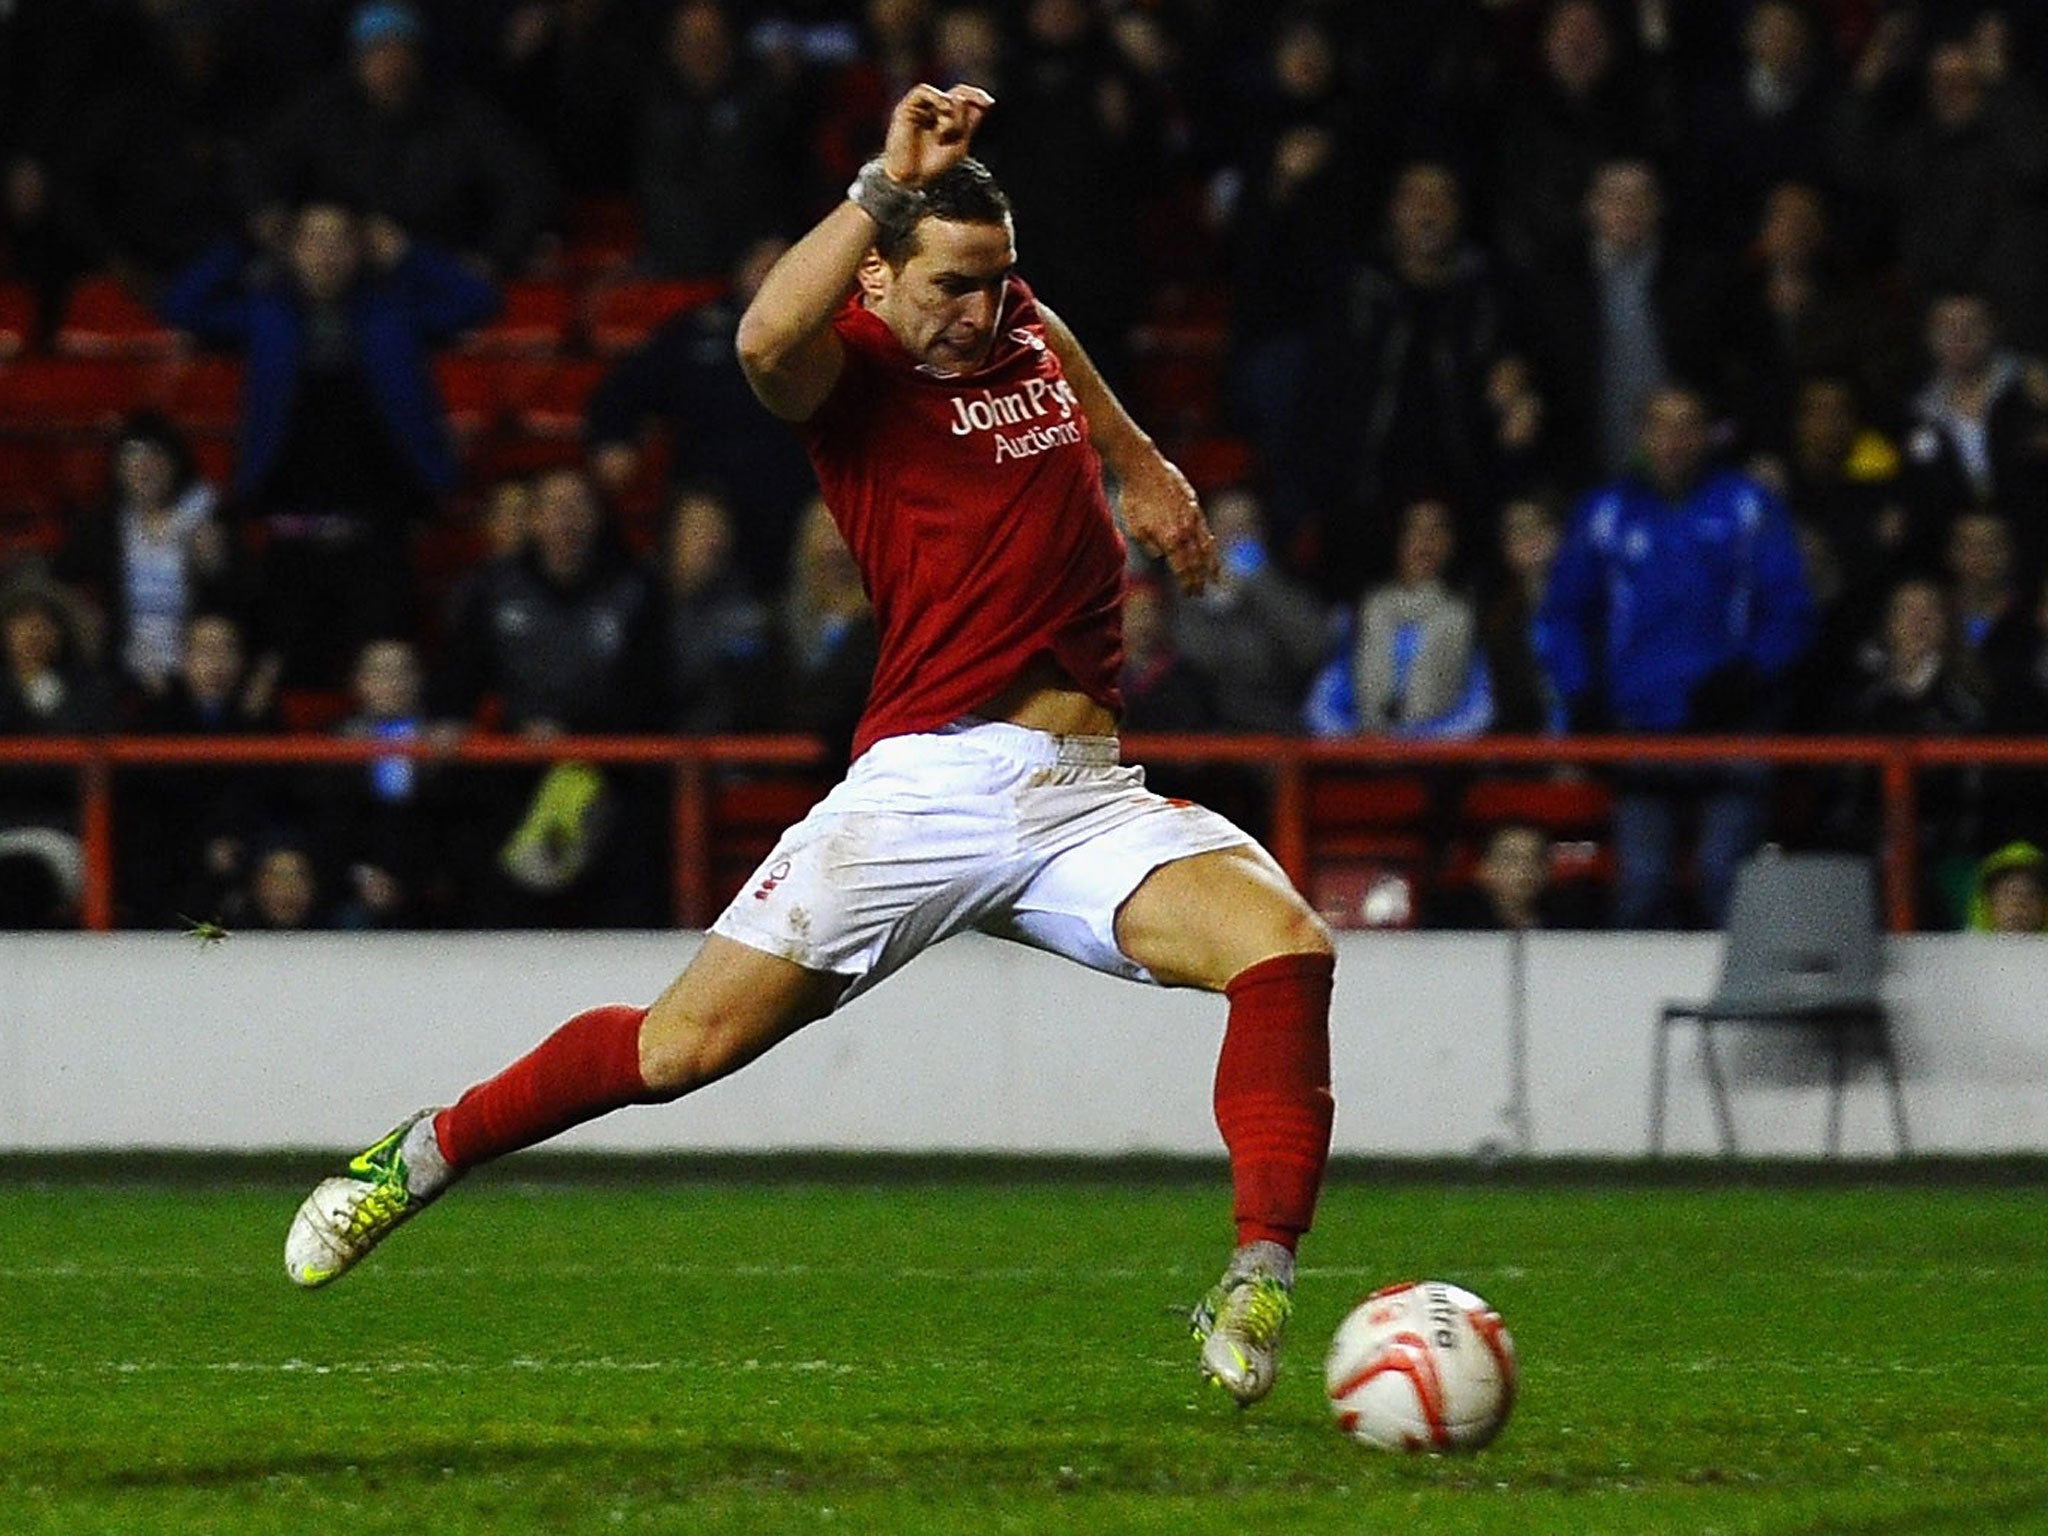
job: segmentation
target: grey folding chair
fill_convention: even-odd
[[[1669,1036],[1674,1026],[1690,1022],[1699,1025],[1701,1053],[1722,1150],[1732,1157],[1738,1148],[1727,1086],[1714,1044],[1715,1025],[1728,1023],[1787,1026],[1827,1035],[1831,1049],[1831,1086],[1826,1147],[1828,1157],[1839,1155],[1842,1111],[1852,1046],[1877,1060],[1887,1081],[1898,1156],[1911,1153],[1902,1087],[1881,987],[1881,945],[1874,875],[1869,859],[1843,854],[1791,854],[1768,848],[1748,858],[1737,874],[1718,982],[1711,997],[1699,1002],[1665,1002],[1660,1014],[1654,1054],[1650,1133],[1651,1155],[1663,1153]]]

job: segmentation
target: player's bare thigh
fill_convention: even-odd
[[[803,968],[788,960],[710,932],[688,966],[651,1007],[638,1040],[642,1077],[653,1090],[688,1091],[737,1070],[798,1030],[829,1012],[848,984],[848,977]]]
[[[1248,844],[1182,858],[1156,868],[1125,901],[1116,918],[1118,946],[1163,984],[1218,990],[1247,967],[1285,953],[1333,953],[1328,930],[1265,850]]]

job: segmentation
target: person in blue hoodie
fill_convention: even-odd
[[[459,481],[460,471],[431,364],[433,348],[491,317],[499,303],[498,289],[458,260],[410,238],[393,222],[334,203],[312,203],[297,211],[281,252],[258,254],[236,241],[219,246],[175,279],[158,299],[165,320],[214,344],[240,348],[246,359],[242,432],[233,488],[242,517],[261,531],[262,640],[280,650],[290,686],[339,686],[362,642],[413,628],[408,534]]]
[[[1689,387],[1666,385],[1651,396],[1644,409],[1639,470],[1591,494],[1577,510],[1556,564],[1538,623],[1539,646],[1574,730],[1731,734],[1771,728],[1783,678],[1814,635],[1815,613],[1789,514],[1769,490],[1743,474],[1709,466],[1710,422],[1705,398]],[[1696,820],[1697,917],[1711,926],[1722,924],[1737,863],[1761,841],[1765,814],[1764,778],[1754,767],[1631,769],[1618,781],[1614,820],[1616,871],[1614,924],[1626,928],[1675,926],[1680,916],[1675,875],[1681,824]]]

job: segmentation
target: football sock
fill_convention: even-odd
[[[666,1096],[650,1094],[639,1068],[638,1043],[646,1009],[607,1005],[575,1015],[528,1054],[470,1090],[432,1120],[440,1151],[450,1172],[460,1172],[542,1141],[580,1123],[629,1104],[655,1102]]]
[[[1334,969],[1333,956],[1303,953],[1277,956],[1247,968],[1225,986],[1230,1008],[1215,1081],[1215,1118],[1231,1157],[1238,1244],[1273,1242],[1290,1251],[1310,1227],[1327,1158],[1333,1118],[1328,1020]]]

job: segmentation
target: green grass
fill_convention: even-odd
[[[1198,1385],[1180,1315],[1221,1265],[1223,1178],[975,1177],[925,1181],[529,1183],[515,1165],[474,1181],[331,1291],[300,1295],[282,1277],[279,1245],[298,1185],[0,1181],[0,1533],[402,1533],[411,1536],[568,1531],[981,1533],[1677,1533],[1929,1536],[2048,1531],[2048,1194],[2024,1187],[1661,1187],[1334,1182],[1307,1255],[1289,1364],[1273,1400],[1241,1414]],[[1523,1402],[1499,1443],[1472,1458],[1394,1458],[1353,1447],[1336,1434],[1320,1394],[1320,1353],[1344,1307],[1371,1285],[1424,1273],[1470,1285],[1502,1309],[1523,1356]]]

